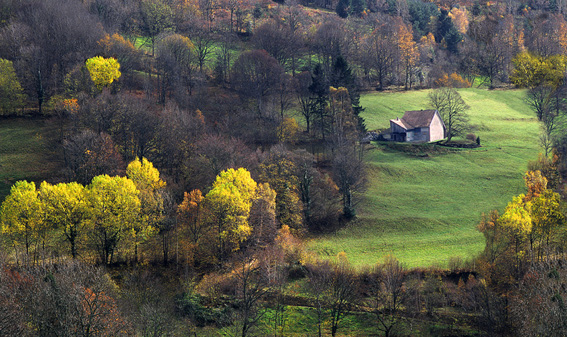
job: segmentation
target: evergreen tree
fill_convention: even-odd
[[[342,18],[347,18],[348,16],[348,9],[350,5],[350,0],[339,0],[339,1],[336,7],[336,13]]]
[[[351,5],[350,14],[356,16],[360,17],[363,13],[366,8],[366,1],[364,0],[352,0],[351,3]]]
[[[316,116],[315,120],[320,131],[322,139],[325,140],[329,122],[327,120],[327,105],[329,93],[329,81],[328,81],[321,64],[317,64],[314,69],[312,75],[312,84],[308,87],[311,94],[310,103],[310,108],[314,111],[313,115]]]
[[[457,27],[452,26],[444,37],[447,45],[447,50],[450,52],[455,54],[458,53],[458,45],[461,41],[462,40],[462,36],[460,32],[455,28]]]
[[[358,86],[356,83],[356,77],[352,73],[352,71],[346,60],[340,55],[336,60],[333,66],[333,72],[331,75],[331,81],[330,85],[337,88],[344,87],[348,89],[349,97],[351,101],[353,112],[357,120],[357,129],[361,134],[366,132],[366,127],[363,119],[359,114],[365,110],[360,104],[360,95]]]

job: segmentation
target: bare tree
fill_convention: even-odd
[[[346,258],[346,255],[339,253],[338,262],[334,267],[331,275],[329,300],[331,319],[331,336],[336,336],[340,324],[345,315],[349,313],[353,304],[358,297],[358,281],[354,270]]]
[[[446,128],[447,142],[450,142],[453,137],[461,134],[469,128],[468,119],[466,112],[470,108],[455,89],[451,88],[439,88],[441,89],[436,89],[429,93],[428,97],[431,106],[438,110],[445,124]]]
[[[404,304],[406,294],[404,281],[405,273],[405,268],[397,259],[392,256],[387,256],[385,260],[384,264],[377,266],[375,270],[375,277],[372,281],[372,292],[373,296],[371,304],[378,322],[378,329],[384,332],[385,336],[388,337],[392,335],[396,327],[400,321],[398,314]]]
[[[254,99],[259,116],[262,116],[264,112],[264,101],[266,97],[272,94],[280,82],[283,74],[283,69],[273,57],[263,50],[255,50],[242,53],[237,59],[232,67],[231,80],[234,87],[242,97]]]
[[[236,334],[242,337],[248,336],[257,325],[265,313],[265,310],[260,306],[260,302],[268,292],[268,281],[267,274],[262,272],[262,264],[257,257],[248,253],[240,256],[236,261],[235,273],[237,285],[236,288],[237,307],[235,325],[237,329]]]
[[[317,320],[318,336],[322,337],[322,325],[325,319],[325,307],[324,307],[326,300],[329,295],[329,284],[331,279],[332,267],[328,261],[321,261],[314,265],[307,265],[308,285],[310,292],[315,296],[315,307],[317,315]]]

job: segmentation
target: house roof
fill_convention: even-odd
[[[424,127],[429,127],[434,116],[437,110],[419,110],[417,111],[406,111],[401,119],[393,119],[390,121],[402,127],[407,130]]]

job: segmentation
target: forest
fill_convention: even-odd
[[[0,198],[0,336],[562,336],[567,334],[566,204],[567,154],[567,84],[564,79],[567,65],[567,5],[561,0],[452,1],[434,0],[0,0]],[[480,254],[447,265],[410,268],[391,254],[374,266],[354,267],[345,252],[327,260],[310,251],[306,241],[354,225],[371,174],[366,158],[372,146],[396,147],[367,137],[384,131],[367,129],[361,96],[371,92],[394,93],[427,90],[427,105],[440,111],[447,127],[447,138],[436,144],[424,144],[420,151],[460,151],[460,147],[475,148],[483,144],[467,116],[469,108],[458,90],[473,87],[488,91],[520,90],[538,128],[541,154],[525,164],[523,193],[509,196],[507,207],[480,216],[477,228],[486,241]],[[8,149],[30,160],[20,167],[2,158]],[[3,136],[7,132],[26,134],[16,139]],[[31,142],[44,144],[38,151]]]

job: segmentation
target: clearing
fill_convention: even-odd
[[[528,161],[537,159],[540,149],[538,141],[539,127],[536,118],[524,101],[525,90],[514,90],[459,89],[460,94],[471,107],[469,113],[471,124],[477,129],[473,132],[480,137],[482,148],[450,150],[429,144],[409,146],[384,143],[372,144],[365,157],[368,167],[368,187],[357,209],[358,218],[337,232],[316,237],[308,244],[320,257],[333,257],[343,250],[355,266],[360,267],[382,261],[385,255],[392,254],[409,267],[446,266],[450,258],[471,259],[484,248],[484,237],[475,229],[483,213],[495,209],[501,212],[514,195],[525,192],[523,177]],[[366,109],[363,115],[369,130],[389,127],[389,119],[401,117],[406,110],[428,109],[427,90],[395,93],[371,93],[361,96],[361,103]]]

